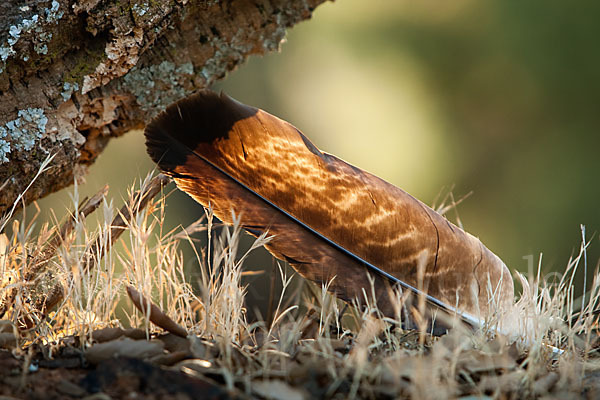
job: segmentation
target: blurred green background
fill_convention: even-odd
[[[570,256],[577,253],[581,242],[580,224],[586,224],[588,239],[595,235],[587,256],[591,276],[600,256],[597,231],[600,227],[598,172],[600,106],[599,2],[584,1],[573,3],[552,0],[520,1],[435,0],[380,1],[341,0],[318,7],[312,19],[291,29],[280,53],[252,59],[214,87],[248,104],[260,107],[296,125],[319,147],[389,181],[430,205],[440,192],[446,193],[451,187],[456,198],[474,192],[458,209],[464,228],[478,237],[514,270],[528,271],[525,256],[543,254],[543,273],[563,270]],[[118,206],[127,186],[154,167],[146,154],[141,132],[133,132],[120,139],[113,140],[93,167],[81,192],[93,193],[105,183],[110,183],[112,196]],[[168,199],[168,225],[187,224],[202,214],[202,208],[184,195],[176,192]],[[68,205],[68,190],[42,200],[43,210],[54,208],[59,215],[63,203]],[[270,267],[271,261],[258,257],[249,263]],[[249,290],[259,297],[262,291],[253,287]]]

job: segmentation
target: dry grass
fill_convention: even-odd
[[[325,285],[291,296],[300,303],[284,306],[291,278],[280,265],[279,274],[284,289],[266,322],[247,323],[245,304],[246,287],[242,283],[243,263],[249,253],[269,242],[268,236],[260,236],[246,253],[237,254],[241,231],[237,217],[232,227],[216,227],[209,209],[206,218],[186,228],[163,233],[165,202],[162,196],[142,211],[136,209],[132,190],[129,203],[131,217],[126,220],[125,251],[117,252],[111,245],[111,225],[119,212],[107,198],[101,199],[99,223],[90,229],[79,209],[81,203],[75,187],[73,198],[73,229],[63,237],[56,249],[47,249],[48,242],[61,228],[59,223],[44,223],[37,234],[33,226],[36,217],[2,221],[6,231],[0,234],[0,298],[13,300],[4,311],[0,334],[16,332],[17,343],[1,342],[17,356],[26,358],[30,346],[44,344],[50,358],[63,345],[65,337],[78,337],[78,346],[87,351],[95,346],[97,330],[108,327],[142,327],[150,339],[161,331],[149,322],[149,307],[139,312],[124,295],[128,284],[188,331],[189,355],[170,367],[195,377],[210,378],[234,393],[269,398],[390,398],[403,397],[440,399],[470,396],[489,398],[589,397],[600,395],[600,362],[598,336],[600,276],[597,270],[579,312],[573,282],[578,269],[587,267],[585,234],[580,253],[570,261],[561,279],[553,283],[517,274],[524,290],[515,306],[522,337],[514,343],[491,331],[475,332],[457,327],[441,338],[401,329],[399,321],[383,319],[373,307],[360,310],[346,306],[330,296]],[[199,269],[197,282],[191,282],[185,272],[181,246],[194,247]],[[56,287],[63,289],[60,301],[49,310],[40,305]],[[206,232],[209,247],[199,250],[190,236],[198,232]],[[554,355],[549,343],[565,351]],[[40,254],[48,255],[39,269]],[[149,176],[139,186],[149,185]],[[41,270],[27,279],[36,268]]]

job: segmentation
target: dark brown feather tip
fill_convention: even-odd
[[[221,137],[226,138],[236,122],[256,114],[258,110],[238,102],[223,93],[218,94],[207,89],[171,105],[148,125],[145,130],[147,152],[163,171],[171,173],[176,166],[184,164],[188,155],[199,143],[210,142]]]

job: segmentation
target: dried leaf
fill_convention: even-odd
[[[99,329],[92,332],[92,339],[96,342],[101,343],[111,341],[119,338],[124,335],[124,330],[120,328],[116,327],[106,327],[108,328]]]
[[[549,393],[554,386],[559,380],[559,375],[555,372],[551,372],[536,380],[533,386],[533,392],[537,395],[541,396]]]
[[[303,391],[297,388],[292,387],[283,381],[277,380],[272,380],[268,381],[252,381],[252,388],[253,392],[267,399],[280,400],[302,400],[308,398],[307,394]]]
[[[162,342],[158,341],[134,340],[127,338],[116,340],[108,342],[96,344],[91,347],[85,352],[85,356],[88,361],[93,364],[97,364],[102,361],[117,357],[124,357],[142,359],[146,359],[163,354],[164,346]]]
[[[469,350],[471,351],[462,352],[459,356],[457,362],[457,367],[466,371],[472,374],[488,372],[506,372],[515,369],[516,365],[515,361],[505,354],[486,354],[478,350]]]
[[[139,292],[129,285],[126,289],[128,295],[137,309],[144,315],[148,317],[151,322],[160,327],[174,334],[184,338],[188,335],[186,329],[176,323],[163,312],[159,307],[142,296]]]
[[[13,333],[2,332],[1,334],[0,332],[0,348],[5,348],[10,349],[15,347],[16,346],[17,338]]]

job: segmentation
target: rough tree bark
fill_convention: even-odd
[[[10,206],[29,183],[48,154],[56,154],[51,169],[36,181],[24,196],[27,203],[73,183],[74,178],[82,176],[111,138],[142,126],[168,104],[223,77],[251,54],[259,54],[278,49],[288,27],[311,16],[313,9],[325,0],[5,0],[0,2],[0,138],[0,215]]]

